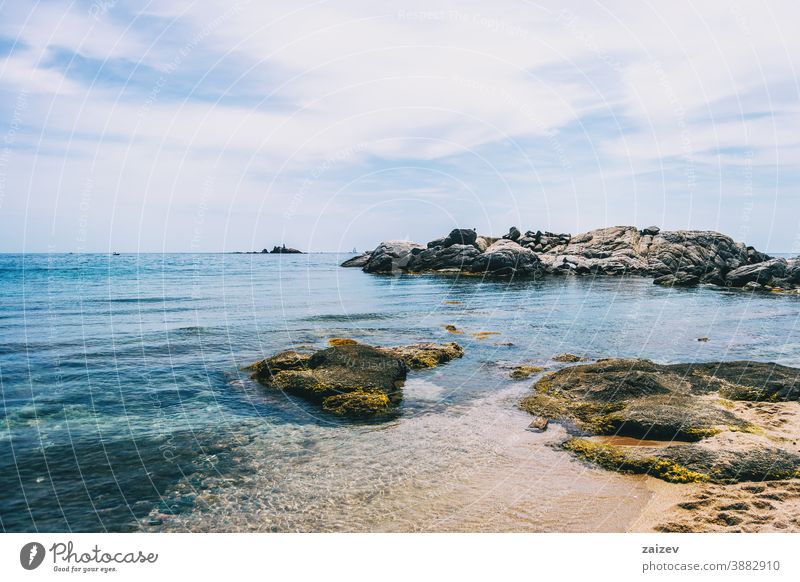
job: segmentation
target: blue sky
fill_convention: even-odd
[[[572,233],[617,224],[718,230],[770,252],[800,252],[800,82],[795,68],[800,42],[795,30],[800,8],[790,2],[429,2],[299,2],[134,2],[95,0],[88,2],[3,2],[0,12],[0,251],[225,251],[258,249],[283,242],[309,251],[372,248],[382,239],[432,240],[458,225],[500,235],[510,226]]]

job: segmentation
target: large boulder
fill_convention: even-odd
[[[407,266],[413,257],[412,253],[416,248],[420,251],[425,249],[426,247],[410,241],[398,240],[392,241],[385,241],[379,244],[377,248],[372,252],[363,267],[364,272],[377,273],[398,273],[406,270]]]
[[[505,277],[524,276],[533,276],[542,269],[541,264],[536,254],[529,249],[523,247],[510,239],[501,239],[490,246],[474,260],[470,268],[471,272]]]
[[[443,247],[448,247],[454,245],[468,245],[472,246],[475,244],[477,237],[476,231],[471,229],[455,229],[450,232],[448,236],[443,239],[442,244]]]
[[[476,238],[474,245],[481,252],[485,252],[488,247],[495,243],[499,239],[496,237],[490,237],[485,235],[481,235]]]
[[[800,370],[775,364],[745,361],[663,365],[646,360],[609,359],[590,364],[569,367],[546,375],[534,385],[534,393],[521,401],[521,407],[532,414],[561,422],[578,437],[565,444],[568,450],[605,467],[626,472],[646,472],[671,481],[717,481],[786,478],[800,471],[800,456],[780,445],[781,439],[764,435],[764,428],[754,424],[737,409],[736,402],[761,403],[797,402],[800,398]],[[596,440],[603,436],[640,439],[641,447],[620,446],[611,441]]]
[[[502,238],[510,240],[515,241],[515,242],[519,240],[521,236],[521,232],[515,226],[511,226],[507,234],[502,237]]]
[[[293,350],[282,352],[253,364],[247,368],[255,379],[266,386],[293,394],[320,405],[322,409],[336,415],[352,417],[370,417],[391,413],[402,398],[402,386],[410,369],[429,368],[463,355],[463,349],[457,344],[420,344],[388,348],[378,348],[353,342],[336,341],[332,347],[311,353],[301,353]]]

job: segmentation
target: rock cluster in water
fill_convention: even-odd
[[[795,414],[800,395],[800,370],[775,364],[747,361],[662,365],[646,360],[609,359],[570,367],[547,374],[534,384],[534,392],[521,402],[521,407],[541,419],[563,422],[574,437],[563,445],[575,454],[609,469],[625,472],[646,473],[673,482],[730,482],[784,479],[800,477],[800,458],[793,435],[781,435],[779,422],[773,426],[774,431],[756,415],[766,405],[768,416]],[[640,440],[641,446],[623,446],[602,438],[603,434]]]
[[[292,350],[282,352],[249,366],[253,378],[267,386],[300,396],[321,406],[324,411],[337,415],[354,418],[364,418],[386,415],[394,410],[402,397],[402,387],[409,370],[431,368],[463,355],[463,348],[456,343],[439,344],[425,343],[394,347],[374,347],[358,343],[349,339],[335,339],[330,341],[332,347],[311,353],[305,353]]]
[[[451,273],[513,277],[541,277],[549,275],[586,274],[619,275],[628,274],[652,277],[657,284],[673,286],[690,286],[702,283],[736,287],[763,288],[780,291],[800,288],[800,258],[788,259],[771,257],[719,233],[708,231],[663,231],[654,226],[641,229],[630,226],[616,226],[574,235],[535,231],[521,232],[513,226],[503,238],[478,235],[474,229],[454,229],[449,235],[423,245],[408,241],[384,241],[373,251],[345,261],[341,266],[358,267],[370,273]]]

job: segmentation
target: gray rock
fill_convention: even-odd
[[[645,228],[640,231],[643,236],[648,236],[646,235],[653,236],[658,235],[660,231],[660,227],[654,226],[650,226]]]
[[[786,276],[788,264],[785,258],[777,258],[754,264],[747,264],[729,272],[725,278],[727,284],[736,287],[740,287],[752,282],[763,284],[768,283],[774,279],[780,279]]]
[[[462,244],[454,244],[445,248],[439,247],[429,248],[413,254],[413,256],[407,265],[406,270],[416,272],[433,271],[447,269],[466,270],[481,253],[475,246]]]
[[[453,229],[443,241],[442,246],[447,247],[458,244],[459,245],[474,245],[477,238],[477,234],[475,230],[469,229]]]
[[[502,238],[514,241],[517,241],[521,236],[520,232],[515,226],[511,226],[507,234],[502,237]]]
[[[469,270],[475,273],[481,273],[499,276],[531,276],[543,271],[541,263],[535,253],[511,240],[502,239],[489,246],[487,250],[476,257]]]

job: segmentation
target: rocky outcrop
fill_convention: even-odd
[[[255,379],[266,386],[296,395],[320,405],[322,410],[336,415],[360,418],[387,415],[395,409],[402,396],[402,387],[409,369],[430,368],[463,355],[463,349],[457,344],[418,344],[396,347],[373,347],[342,338],[335,338],[331,347],[311,353],[303,353],[291,350],[282,352],[253,364],[247,368]]]
[[[796,403],[800,398],[800,370],[774,364],[747,361],[662,365],[646,360],[625,360],[611,359],[566,368],[546,375],[534,385],[534,393],[521,401],[521,407],[534,415],[563,423],[575,437],[564,444],[567,449],[588,460],[610,469],[626,472],[648,473],[670,481],[732,481],[782,479],[800,476],[800,457],[786,438],[767,434],[767,427],[756,424],[737,403],[747,403],[746,408],[763,403]],[[640,442],[638,446],[626,446],[631,440]]]
[[[364,271],[376,273],[457,273],[504,277],[538,277],[549,275],[633,275],[652,277],[655,283],[666,286],[690,286],[706,284],[779,290],[800,288],[800,259],[774,259],[725,235],[710,231],[662,231],[657,225],[641,229],[631,226],[616,226],[574,235],[529,230],[523,234],[514,226],[500,239],[477,234],[473,229],[454,229],[445,237],[428,242],[425,246],[405,241],[382,242],[363,262]]]

